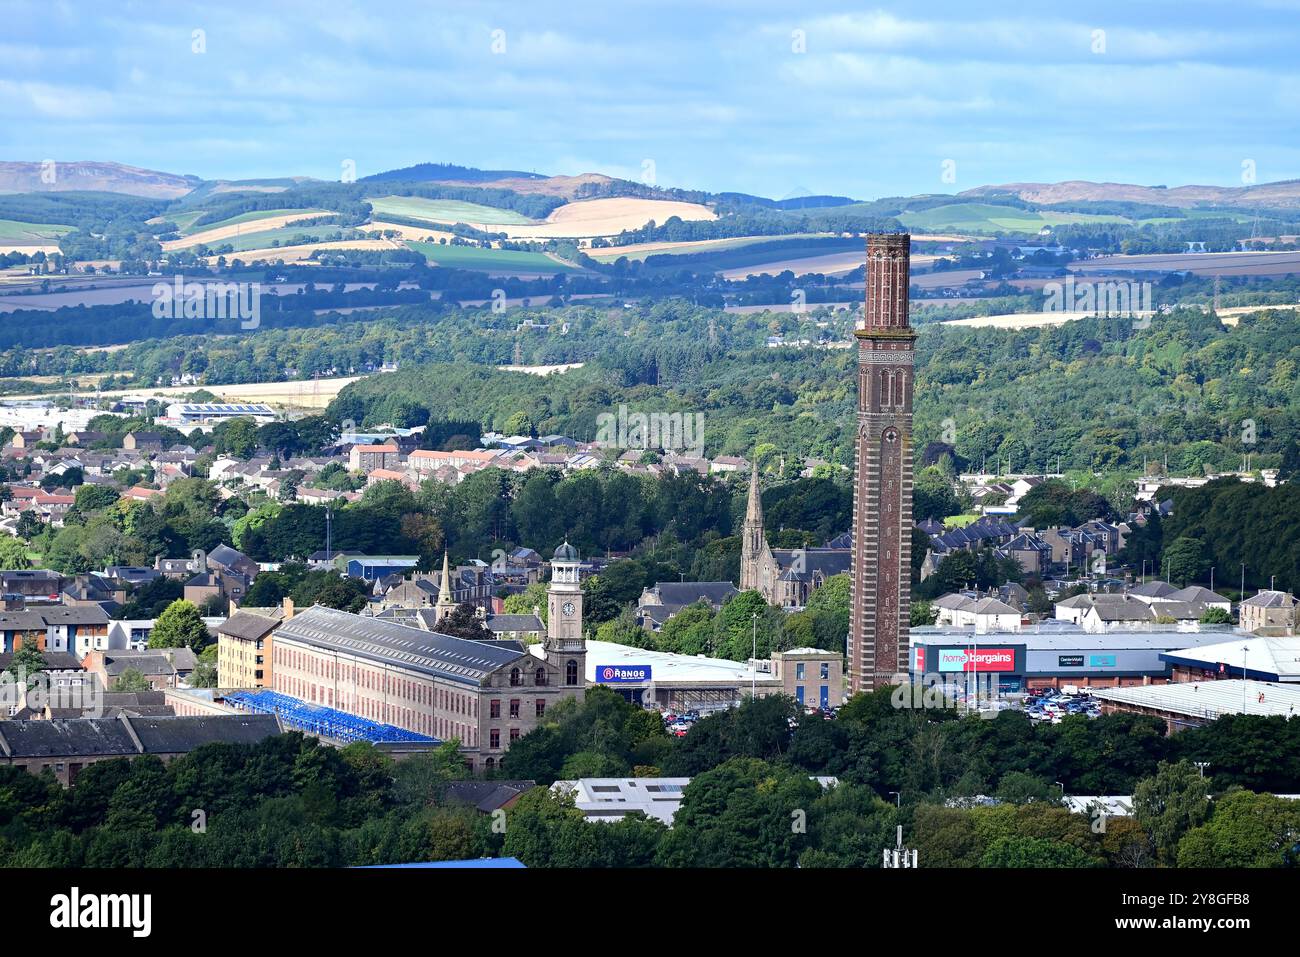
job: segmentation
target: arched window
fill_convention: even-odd
[[[538,686],[545,686],[547,683],[547,673],[544,667],[540,667],[536,669],[535,676],[535,684]]]
[[[517,687],[521,685],[521,674],[520,669],[516,667],[511,669],[510,676],[510,687]]]
[[[578,665],[576,661],[571,659],[566,663],[566,685],[578,685]]]
[[[485,761],[485,769],[489,771],[493,770],[495,766],[495,759],[491,757],[487,757]]]

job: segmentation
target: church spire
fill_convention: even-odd
[[[742,538],[742,547],[740,583],[741,590],[761,590],[761,563],[765,545],[762,510],[757,467],[756,463],[752,465],[746,513],[741,532]]]
[[[763,521],[757,466],[756,461],[751,467],[751,473],[745,522],[746,528],[752,523],[761,528]]]
[[[444,556],[440,586],[436,607],[435,623],[439,621],[453,610],[455,606],[450,587],[449,558],[447,551],[444,551]]]

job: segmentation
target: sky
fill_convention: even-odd
[[[778,198],[814,193],[858,198],[956,192],[985,184],[1079,179],[1152,185],[1242,185],[1245,168],[1261,183],[1300,177],[1300,0],[1065,4],[1038,2],[776,3],[768,0],[447,2],[408,0],[223,0],[219,3],[46,0],[0,0],[0,160],[100,160],[223,179],[299,175],[338,180],[352,162],[358,177],[426,161],[567,175],[598,172],[675,187],[744,192]]]

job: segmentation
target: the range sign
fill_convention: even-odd
[[[985,647],[971,648],[940,648],[936,655],[939,672],[1016,672],[1016,647]]]
[[[609,666],[605,665],[596,667],[595,674],[597,683],[641,683],[650,681],[652,672],[650,666]]]

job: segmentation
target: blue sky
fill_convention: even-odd
[[[1043,2],[846,4],[654,0],[480,3],[323,0],[226,0],[220,3],[5,0],[0,41],[0,160],[108,160],[212,178],[306,175],[337,180],[345,160],[355,161],[358,176],[425,161],[570,174],[594,171],[640,179],[649,160],[660,185],[743,191],[780,198],[810,192],[873,197],[962,190],[987,183],[1081,179],[1136,183],[1240,185],[1243,160],[1254,160],[1259,183],[1300,177],[1300,1],[1095,3],[1084,8]],[[206,53],[191,52],[195,30],[204,30]]]

